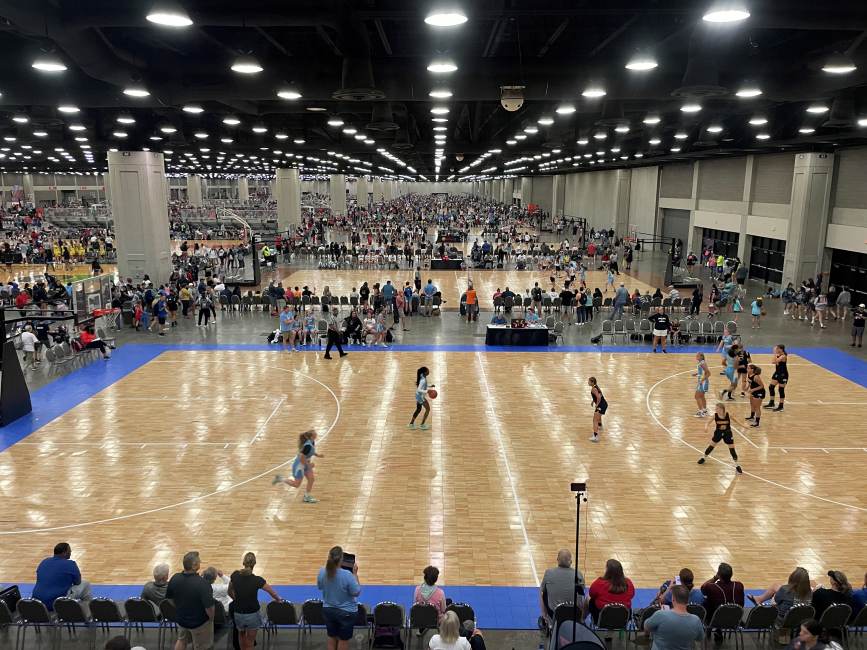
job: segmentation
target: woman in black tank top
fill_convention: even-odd
[[[786,387],[789,379],[789,375],[787,365],[787,353],[784,345],[780,344],[775,346],[773,351],[775,371],[768,386],[770,397],[765,407],[770,408],[775,412],[780,412],[784,410],[785,396]],[[779,385],[779,404],[775,408],[775,389]]]
[[[727,411],[724,403],[720,402],[716,406],[713,420],[708,420],[705,429],[706,433],[713,423],[715,428],[711,442],[706,449],[703,456],[698,460],[698,464],[705,464],[707,459],[713,451],[716,445],[721,441],[727,445],[731,456],[735,463],[735,469],[738,474],[742,473],[742,469],[738,462],[738,456],[735,448],[731,424],[734,419]]]
[[[765,396],[765,387],[764,382],[761,376],[762,369],[754,364],[749,364],[748,369],[747,376],[749,383],[749,395],[751,410],[751,415],[745,420],[752,421],[751,427],[759,427],[761,416],[762,402]]]
[[[594,407],[593,418],[593,433],[590,439],[593,442],[599,442],[599,433],[602,428],[602,416],[607,410],[608,404],[601,390],[597,385],[597,381],[595,377],[589,377],[588,384],[591,388],[591,399]]]

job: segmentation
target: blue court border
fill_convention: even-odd
[[[116,350],[110,361],[94,361],[32,392],[33,413],[0,429],[0,453],[86,400],[119,381],[167,351],[264,351],[288,354],[278,346],[259,344],[126,344]],[[456,602],[468,602],[474,607],[479,626],[488,629],[535,629],[539,609],[538,590],[532,587],[484,586],[445,586],[446,594]],[[477,345],[396,345],[387,350],[348,346],[352,353],[383,354],[406,352],[483,352],[487,353],[568,352],[632,354],[651,354],[648,348],[609,346],[506,347]],[[790,351],[867,389],[867,362],[835,348],[806,347],[794,348]],[[363,585],[361,601],[370,606],[388,600],[404,605],[408,609],[412,602],[414,587],[402,585]],[[274,587],[282,597],[297,603],[321,596],[313,585],[278,585]],[[139,596],[142,586],[130,585],[94,585],[94,594],[118,600]],[[656,588],[638,588],[632,607],[647,606],[656,593]],[[687,346],[672,350],[670,354],[690,354],[709,351],[709,347]],[[30,595],[33,584],[18,583],[23,595]],[[771,349],[756,349],[755,354],[769,353]]]

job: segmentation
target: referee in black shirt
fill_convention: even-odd
[[[662,353],[667,353],[666,348],[666,343],[671,326],[671,322],[668,314],[664,313],[662,306],[656,308],[656,313],[650,315],[648,320],[652,323],[653,345],[653,352],[657,353],[657,344],[661,343]]]

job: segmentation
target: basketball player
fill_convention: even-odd
[[[653,338],[653,352],[657,353],[657,345],[661,343],[662,352],[666,354],[666,343],[671,325],[669,315],[664,312],[662,306],[656,308],[656,313],[649,316],[648,320],[653,324],[652,330]]]
[[[781,412],[784,410],[785,396],[785,390],[789,379],[789,375],[787,367],[787,353],[784,344],[779,344],[774,347],[773,360],[775,367],[775,371],[769,384],[770,400],[764,407],[770,408],[775,412]],[[779,385],[779,393],[780,397],[779,404],[775,409],[775,388]]]
[[[314,470],[315,464],[311,461],[315,457],[324,457],[324,455],[315,451],[315,442],[318,436],[315,431],[309,430],[300,434],[298,442],[299,450],[292,464],[292,479],[286,478],[278,474],[272,481],[272,485],[282,482],[294,488],[300,487],[302,480],[306,478],[306,490],[302,502],[309,503],[319,503],[311,494],[315,479]]]
[[[602,427],[602,416],[607,412],[608,404],[600,388],[598,387],[596,378],[591,376],[588,380],[588,383],[591,388],[591,399],[594,407],[593,420],[593,436],[589,439],[593,442],[599,442],[599,432]]]
[[[415,421],[423,407],[424,412],[419,429],[426,430],[431,426],[425,422],[430,415],[430,405],[427,396],[427,390],[435,385],[428,385],[427,380],[430,370],[426,367],[421,367],[417,370],[416,389],[416,407],[411,420],[408,426],[409,429],[416,429]]]
[[[741,397],[746,396],[746,392],[748,388],[748,369],[751,363],[751,356],[744,346],[739,346],[736,365],[737,375],[741,384]]]
[[[729,349],[726,355],[726,365],[724,373],[729,383],[729,387],[721,390],[720,395],[721,400],[728,393],[727,401],[734,401],[732,393],[737,387],[736,365],[737,361],[739,348],[737,344],[733,344]]]
[[[761,368],[753,364],[749,364],[747,376],[749,383],[749,395],[751,410],[751,415],[745,420],[753,420],[751,427],[759,427],[761,416],[762,402],[765,396],[765,385],[761,375]]]
[[[695,417],[704,417],[708,416],[706,396],[709,389],[709,369],[703,352],[696,353],[697,369],[693,376],[697,377],[697,384],[694,396],[699,410],[695,413]]]
[[[730,454],[736,464],[735,468],[738,474],[742,473],[742,469],[738,462],[738,456],[735,448],[731,424],[734,419],[727,411],[724,402],[717,403],[713,420],[708,420],[705,429],[706,433],[712,423],[715,427],[711,443],[706,449],[703,456],[698,460],[698,464],[704,464],[718,443],[722,441],[728,446]]]

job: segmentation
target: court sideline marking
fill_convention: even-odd
[[[511,468],[504,444],[498,417],[494,408],[493,399],[482,359],[481,352],[476,352],[476,358],[486,395],[487,408],[491,416],[499,450],[506,473],[519,519],[523,537],[526,547],[535,583],[538,587],[540,582],[538,573],[524,520],[524,518]]]
[[[651,407],[650,398],[652,393],[659,385],[676,377],[694,372],[690,369],[664,377],[655,383],[646,393],[645,401],[647,411],[659,427],[666,431],[672,439],[692,449],[702,455],[703,451],[677,435],[668,427],[661,422]],[[742,475],[751,477],[768,484],[799,495],[819,500],[828,503],[863,512],[867,512],[867,508],[841,502],[787,486],[745,470]],[[730,466],[729,462],[710,455],[709,459],[721,465]]]
[[[7,531],[0,531],[0,537],[24,534],[40,533],[57,531],[115,522],[155,513],[198,502],[216,495],[225,493],[274,473],[278,470],[291,464],[295,456],[263,472],[238,483],[215,490],[209,493],[190,498],[179,502],[135,513],[131,513],[103,519],[44,528],[36,528]],[[325,432],[318,437],[321,444],[336,425],[341,415],[341,409],[340,400],[331,388],[316,378],[296,370],[275,366],[233,361],[234,365],[245,365],[260,368],[266,368],[299,375],[320,385],[330,393],[336,403],[336,413],[334,419]],[[189,362],[181,360],[158,360],[149,363],[172,364],[185,364]],[[199,359],[196,363],[223,363],[215,360]]]

